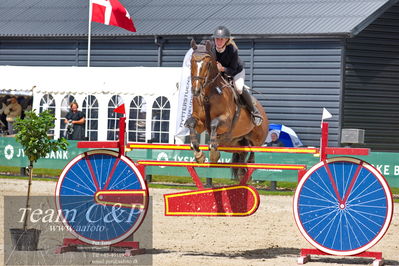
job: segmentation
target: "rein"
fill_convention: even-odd
[[[201,94],[204,94],[203,91],[204,88],[208,87],[208,86],[213,84],[220,75],[221,77],[221,73],[219,71],[218,73],[212,80],[208,81],[208,78],[206,78],[199,76],[192,76],[191,79],[194,80],[204,80],[204,84],[201,87]]]

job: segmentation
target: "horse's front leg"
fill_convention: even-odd
[[[197,127],[198,121],[197,119],[192,116],[190,118],[186,120],[185,125],[188,129],[189,127],[190,135],[190,141],[191,149],[193,149],[195,158],[198,163],[204,163],[205,161],[205,155],[199,148],[199,144],[195,128]]]
[[[216,149],[218,149],[218,140],[217,142],[218,129],[224,124],[223,119],[222,121],[219,117],[214,119],[211,122],[211,126],[210,141],[209,145],[210,153],[210,161],[212,162],[216,162],[218,161],[220,157],[220,152]]]

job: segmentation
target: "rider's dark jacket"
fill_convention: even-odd
[[[217,61],[220,62],[223,67],[225,67],[225,74],[228,76],[233,77],[237,74],[242,71],[244,67],[244,63],[239,56],[237,48],[234,45],[230,44],[226,46],[225,50],[221,53],[217,52],[215,43],[213,39],[209,41],[211,41],[212,47],[213,52],[216,54]]]

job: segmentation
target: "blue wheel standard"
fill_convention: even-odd
[[[349,157],[335,157],[321,162],[313,166],[303,177],[300,181],[295,192],[293,210],[296,223],[301,233],[309,243],[323,252],[334,255],[355,255],[367,250],[377,243],[383,236],[388,229],[393,215],[393,201],[390,189],[385,179],[380,172],[368,163],[358,159]]]
[[[68,163],[61,174],[56,187],[56,205],[65,227],[76,237],[82,241],[94,245],[111,245],[120,242],[136,231],[144,219],[148,205],[148,189],[145,181],[133,162],[128,158],[111,150],[92,150],[79,155]]]

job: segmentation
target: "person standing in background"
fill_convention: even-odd
[[[65,124],[69,124],[71,125],[73,130],[69,130],[67,129],[65,133],[66,138],[72,140],[84,140],[85,136],[85,126],[84,128],[85,122],[85,117],[84,113],[78,110],[78,105],[75,101],[70,104],[70,110],[65,117]]]
[[[22,108],[20,104],[18,103],[17,98],[13,96],[8,101],[10,102],[4,110],[4,114],[6,115],[6,120],[8,123],[8,132],[11,136],[12,135],[16,133],[13,128],[13,125],[16,119],[20,117],[22,112]]]
[[[8,133],[8,123],[6,120],[6,114],[4,114],[4,111],[7,106],[7,96],[3,96],[5,97],[0,98],[0,130],[1,134],[6,134]],[[5,133],[6,131],[7,133]]]

